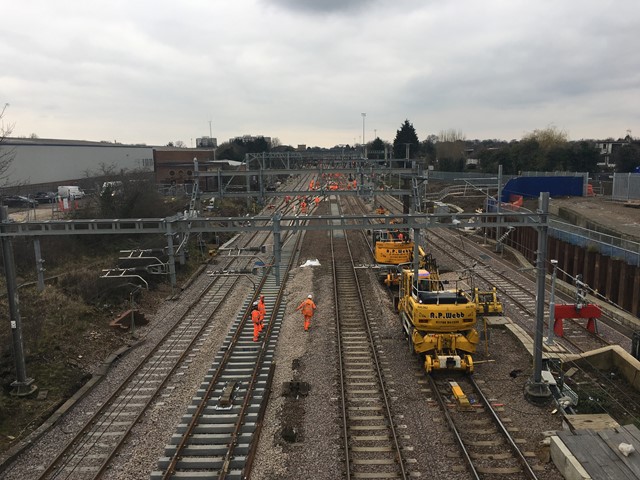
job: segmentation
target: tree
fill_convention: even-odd
[[[427,139],[421,142],[421,154],[425,157],[427,165],[435,165],[437,157],[436,152],[436,144],[433,140],[433,136],[429,135]]]
[[[440,132],[438,136],[438,141],[435,145],[436,156],[439,169],[445,171],[463,171],[465,164],[466,137],[461,131],[453,129],[449,129]]]
[[[5,111],[9,104],[5,104],[0,113],[0,187],[5,187],[11,185],[9,180],[10,168],[15,158],[15,150],[6,145],[6,141],[10,136],[13,130],[13,124],[5,124],[3,120],[5,115]]]
[[[550,126],[545,129],[537,129],[523,136],[523,141],[532,140],[536,141],[541,149],[546,152],[555,147],[567,145],[568,139],[567,131],[561,130],[554,126]]]
[[[448,142],[452,143],[460,141],[464,142],[466,140],[466,136],[462,131],[453,129],[449,129],[441,131],[437,138],[438,139],[438,143],[443,142]]]
[[[377,159],[384,158],[385,146],[385,142],[378,137],[376,137],[373,141],[368,144],[367,149],[367,154],[368,158],[372,159],[373,158]]]
[[[399,130],[397,130],[393,145],[393,150],[394,158],[407,158],[407,143],[409,146],[409,153],[408,158],[413,158],[418,153],[419,145],[418,137],[414,126],[406,119]]]
[[[183,141],[179,140],[178,139],[175,143],[175,147],[178,148],[185,148],[187,147],[185,143]]]
[[[640,145],[633,143],[623,145],[612,153],[612,159],[614,160],[616,172],[633,172],[636,167],[640,167]]]

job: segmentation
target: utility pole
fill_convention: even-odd
[[[366,155],[366,149],[365,144],[366,146],[365,135],[365,121],[366,113],[361,113],[363,121],[363,132],[362,136],[363,154],[363,159]]]
[[[9,393],[14,396],[23,397],[27,396],[33,393],[37,390],[37,386],[33,383],[35,379],[27,377],[23,341],[21,319],[19,309],[19,305],[18,288],[16,284],[16,274],[12,243],[11,237],[3,237],[1,239],[3,260],[6,280],[7,292],[7,297],[9,305],[9,314],[10,326],[13,342],[13,349],[17,380],[11,383],[12,391]],[[9,223],[8,211],[8,207],[0,206],[0,222],[4,231],[4,224]]]
[[[540,192],[539,203],[540,225],[537,229],[538,237],[538,243],[536,259],[537,278],[536,311],[536,324],[534,342],[534,368],[533,377],[529,379],[525,387],[525,396],[531,403],[543,406],[553,397],[548,385],[542,379],[542,345],[543,341],[546,271],[546,257],[548,225],[549,192]]]
[[[545,343],[550,346],[554,345],[554,333],[555,311],[555,287],[557,274],[557,270],[558,260],[553,259],[549,261],[553,267],[552,276],[550,297],[549,308],[549,313],[548,334],[547,339]]]

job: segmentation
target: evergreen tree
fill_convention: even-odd
[[[369,143],[367,149],[367,157],[371,159],[377,159],[384,158],[385,143],[377,136],[376,139]]]
[[[419,148],[419,143],[416,131],[413,125],[406,119],[399,130],[397,132],[393,145],[393,150],[394,158],[401,159],[406,157],[406,144],[409,144],[409,158],[413,158],[417,155]]]

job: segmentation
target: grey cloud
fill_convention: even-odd
[[[381,2],[378,0],[268,0],[267,3],[285,8],[285,9],[310,14],[326,14],[359,11],[368,6],[373,6]]]

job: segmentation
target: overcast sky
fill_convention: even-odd
[[[189,146],[210,133],[221,142],[243,134],[277,137],[283,144],[317,146],[361,143],[364,113],[365,142],[377,136],[390,142],[406,118],[414,125],[420,139],[447,129],[459,130],[469,139],[518,139],[532,130],[554,126],[567,132],[570,139],[624,137],[628,131],[640,137],[640,2],[636,0],[228,0],[137,1],[133,0],[3,0],[0,34],[0,108],[8,102],[3,122],[14,126],[12,135],[162,145],[180,140]]]

